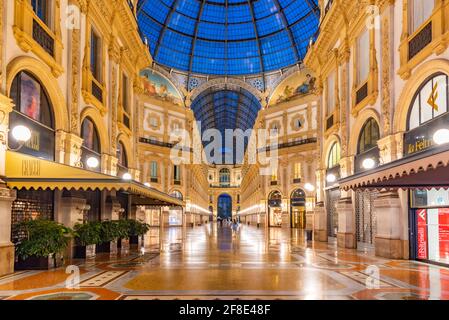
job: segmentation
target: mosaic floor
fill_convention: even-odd
[[[230,228],[210,225],[189,229],[175,228],[163,230],[159,235],[159,229],[153,230],[146,253],[140,256],[137,252],[116,256],[98,255],[95,260],[69,262],[77,266],[50,271],[26,271],[0,278],[0,299],[67,300],[104,300],[119,299],[124,300],[147,299],[312,299],[449,299],[449,269],[410,261],[394,261],[374,257],[370,249],[361,251],[337,249],[334,243],[305,243],[303,232],[278,229],[267,231],[244,225],[235,235]],[[70,274],[70,270],[79,270],[79,281],[74,281],[76,273]]]

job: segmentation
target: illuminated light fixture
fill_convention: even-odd
[[[128,181],[132,180],[132,177],[130,173],[125,173],[122,177],[123,180],[127,180]]]
[[[328,174],[326,180],[327,178],[327,182],[332,183],[336,182],[337,181],[337,177],[333,174]]]
[[[433,137],[434,142],[438,145],[441,145],[449,143],[449,129],[441,129],[437,131],[436,131]]]
[[[145,185],[145,186],[149,188],[151,188],[151,184],[147,182],[143,184]]]
[[[371,158],[368,158],[363,161],[362,165],[364,169],[373,169],[376,165],[376,164],[375,160]]]
[[[98,168],[99,164],[99,160],[95,157],[91,157],[87,159],[86,163],[88,167],[93,169]]]
[[[305,189],[310,192],[316,191],[315,190],[315,186],[314,186],[310,183],[306,183],[305,185]]]
[[[27,127],[22,125],[18,125],[12,129],[12,136],[16,141],[20,143],[24,143],[28,142],[31,138],[31,130]]]

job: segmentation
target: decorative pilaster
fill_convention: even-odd
[[[79,107],[81,87],[80,83],[81,81],[81,56],[80,58],[81,50],[81,34],[80,29],[73,29],[71,32],[71,87],[70,94],[71,98],[70,103],[70,132],[74,134],[80,134],[80,121],[79,116],[80,112]]]
[[[380,193],[378,197],[374,201],[374,209],[377,220],[377,232],[375,242],[375,251],[377,256],[392,259],[401,259],[405,256],[404,248],[406,247],[401,239],[401,202],[397,191],[385,191]]]
[[[6,156],[8,137],[9,115],[13,108],[12,101],[7,97],[1,94],[0,95],[0,276],[14,272],[14,246],[11,242],[11,206],[16,197],[16,192],[7,188],[5,184],[1,179],[2,176],[5,176]]]
[[[338,232],[337,237],[338,247],[343,248],[356,248],[355,225],[355,216],[353,208],[352,199],[349,197],[345,198],[341,198],[336,206],[338,214]]]
[[[392,76],[391,59],[391,43],[392,25],[390,22],[391,18],[391,14],[390,9],[387,9],[384,14],[382,18],[381,35],[382,51],[381,55],[382,63],[382,72],[381,76],[382,78],[381,89],[382,97],[381,101],[382,107],[382,118],[383,136],[388,136],[391,132],[391,113],[392,105],[391,92],[392,88],[391,83]]]

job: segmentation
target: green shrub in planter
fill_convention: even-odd
[[[101,222],[86,222],[81,224],[76,224],[74,228],[75,233],[75,237],[77,245],[83,246],[94,245],[101,243],[102,239],[101,238],[102,227]]]
[[[121,219],[123,220],[118,220],[117,222],[120,235],[119,238],[124,239],[129,239],[131,230],[130,232],[131,227],[130,224],[130,220]]]
[[[95,256],[95,246],[101,243],[101,233],[102,227],[100,222],[85,222],[81,224],[76,224],[74,228],[75,232],[75,236],[76,244],[74,255],[75,258],[87,258]]]
[[[103,221],[101,224],[101,232],[100,234],[101,242],[106,242],[115,241],[122,235],[122,231],[120,230],[120,226],[118,222],[116,221]]]
[[[142,236],[146,234],[150,229],[150,227],[148,224],[135,220],[129,220],[130,226],[130,236]]]
[[[129,220],[129,225],[130,243],[133,244],[137,244],[139,247],[141,244],[141,238],[149,231],[150,227],[148,224],[135,220]]]
[[[38,219],[36,220],[30,220],[22,222],[16,225],[16,228],[25,235],[25,239],[16,244],[16,251],[19,261],[16,267],[19,269],[46,269],[55,267],[59,265],[57,261],[57,256],[63,253],[69,244],[70,240],[73,235],[73,231],[63,225],[51,220]],[[52,260],[48,258],[52,256]]]

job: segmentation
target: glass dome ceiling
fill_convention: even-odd
[[[153,58],[159,64],[172,68],[193,73],[213,75],[253,75],[278,70],[301,62],[306,53],[309,42],[316,36],[319,20],[318,0],[140,0],[138,4],[137,17],[141,31],[148,41]]]

